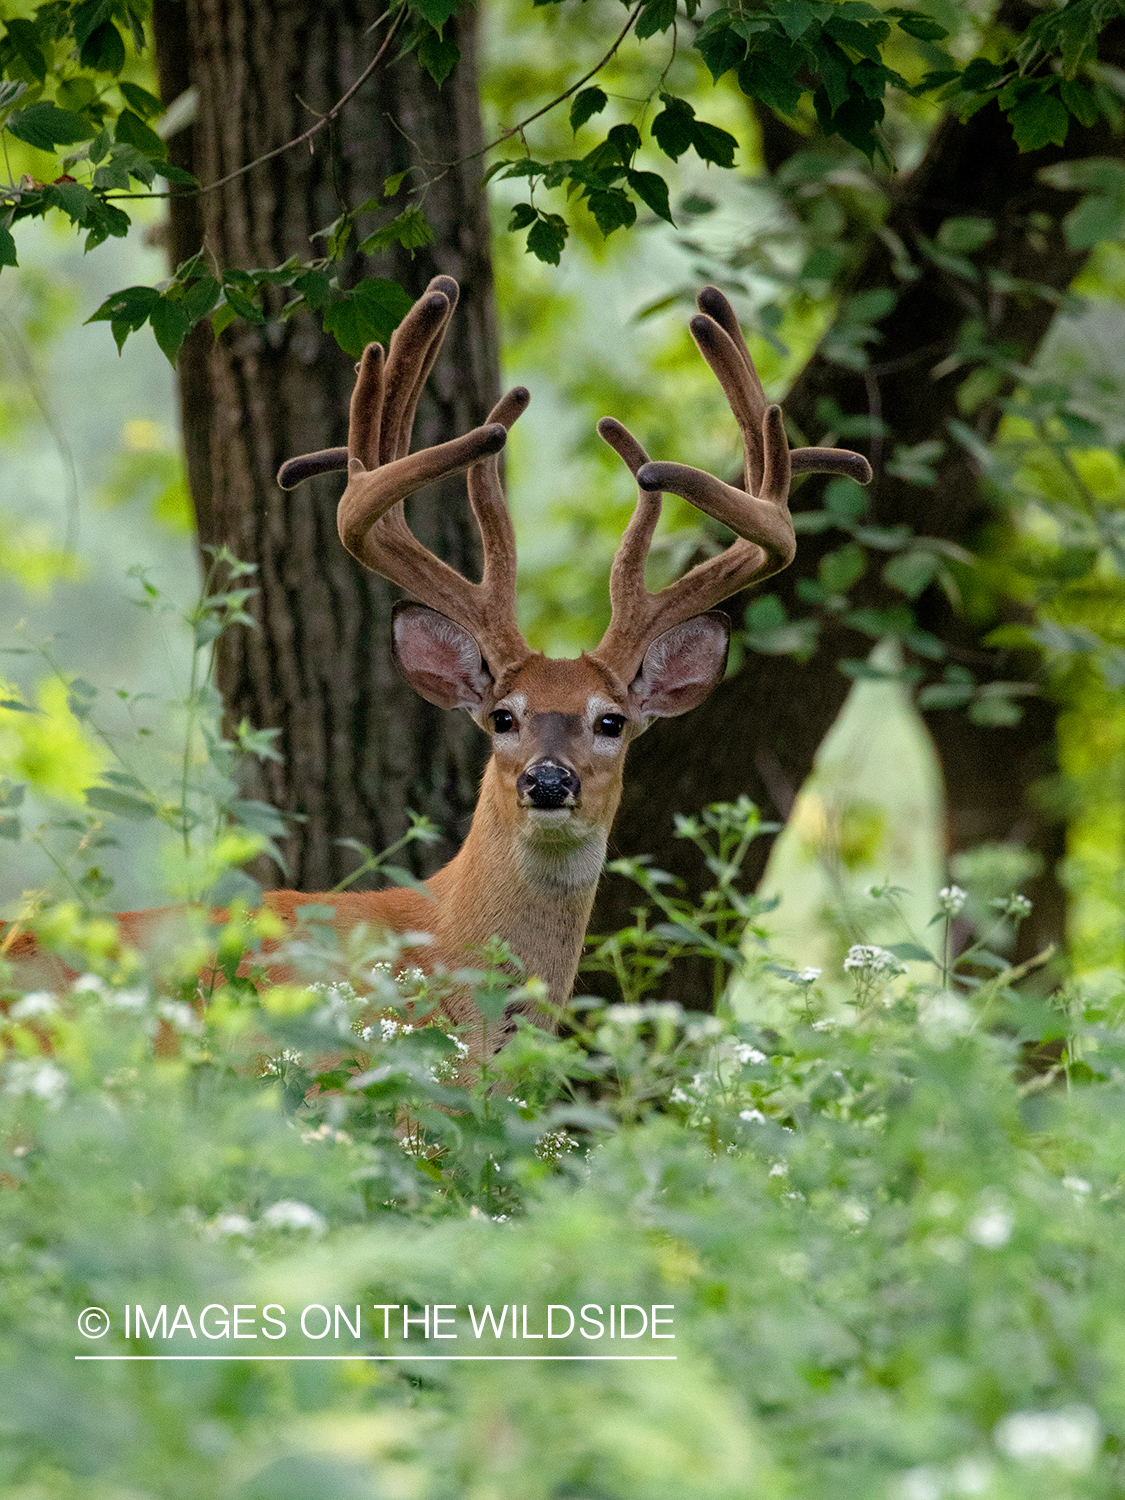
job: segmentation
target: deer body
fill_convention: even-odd
[[[386,358],[380,345],[369,345],[359,365],[350,411],[348,446],[290,460],[278,475],[285,488],[322,473],[346,469],[349,479],[337,511],[340,539],[360,562],[415,596],[394,609],[393,646],[397,668],[424,698],[446,709],[465,709],[493,742],[472,824],[461,851],[423,888],[320,895],[274,890],[263,899],[289,925],[306,903],[330,904],[341,932],[363,922],[399,933],[426,932],[432,941],[411,949],[407,961],[429,971],[462,967],[490,938],[501,937],[558,1006],[570,995],[615,811],[620,800],[626,747],[657,718],[678,715],[700,704],[724,674],[730,624],[713,606],[788,564],[796,548],[787,499],[791,472],[829,472],[869,481],[867,460],[841,449],[789,449],[779,408],[768,405],[729,302],[714,287],[702,291],[690,331],[726,393],[742,435],[745,458],[743,490],[680,463],[651,463],[636,439],[612,418],[602,419],[597,430],[636,476],[639,499],[610,572],[611,624],[596,650],[575,660],[551,660],[529,648],[515,614],[515,543],[498,470],[498,455],[529,397],[519,386],[502,398],[485,425],[448,443],[409,453],[414,411],[456,305],[458,289],[452,278],[438,276],[397,329]],[[484,568],[479,584],[466,580],[422,546],[406,525],[403,502],[423,485],[463,471],[483,540]],[[644,563],[660,513],[662,491],[679,494],[735,532],[737,540],[655,595],[644,587]],[[134,941],[159,914],[123,913],[122,934]],[[473,1023],[472,1003],[453,997],[449,1020]],[[8,947],[25,957],[29,944],[24,934]]]

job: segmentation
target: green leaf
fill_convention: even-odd
[[[614,149],[622,164],[627,167],[642,144],[639,132],[634,126],[627,124],[620,124],[611,128],[607,135],[607,140]]]
[[[382,188],[383,197],[390,199],[397,195],[403,181],[408,174],[408,170],[404,170],[385,179]]]
[[[358,247],[360,253],[367,254],[386,249],[397,243],[409,251],[424,247],[434,242],[434,232],[422,210],[415,205],[406,209],[388,224],[365,239]]]
[[[693,146],[698,156],[705,161],[712,162],[724,168],[731,168],[734,164],[734,154],[738,144],[736,138],[728,132],[708,122],[698,119],[692,122],[691,133]]]
[[[1074,250],[1087,250],[1100,242],[1118,240],[1125,232],[1125,197],[1112,197],[1101,194],[1089,194],[1064,218],[1063,225],[1068,246]]]
[[[78,677],[70,683],[67,692],[67,706],[71,713],[80,720],[86,719],[92,711],[94,701],[99,690],[85,679]]]
[[[155,176],[155,167],[148,157],[134,146],[116,143],[109,149],[108,157],[94,172],[93,185],[96,190],[128,190],[130,177],[135,177],[147,186],[151,184]]]
[[[934,683],[921,688],[917,696],[917,705],[920,710],[940,710],[961,707],[972,699],[974,691],[972,684],[948,683]]]
[[[137,822],[149,820],[156,816],[156,811],[151,802],[136,797],[126,792],[103,786],[85,788],[84,795],[88,806],[99,811],[109,812]]]
[[[674,223],[670,210],[668,185],[657,173],[630,170],[626,174],[626,180],[629,186],[641,201],[662,219],[671,224]]]
[[[635,32],[638,39],[643,40],[661,32],[667,31],[674,23],[676,18],[677,0],[646,0],[635,26]]]
[[[86,321],[109,321],[119,352],[130,332],[136,331],[146,323],[160,295],[153,287],[131,287],[111,295]]]
[[[569,231],[569,227],[561,216],[554,214],[541,214],[530,230],[527,239],[527,250],[545,263],[558,265]]]
[[[371,277],[360,281],[353,290],[353,295],[373,330],[367,341],[387,342],[413,304],[413,300],[399,283],[391,279]]]
[[[898,19],[900,29],[907,34],[918,39],[928,41],[937,41],[945,38],[950,34],[946,29],[930,17],[921,13],[908,11],[901,8],[896,8],[886,12]]]
[[[866,562],[863,548],[854,543],[848,543],[843,547],[823,557],[817,570],[821,584],[829,594],[842,595],[860,578],[865,570]]]
[[[174,299],[165,295],[160,298],[150,314],[150,322],[159,347],[174,367],[185,338],[193,322],[182,299]]]
[[[508,229],[514,232],[526,228],[535,222],[538,217],[537,210],[529,203],[520,203],[513,206],[508,223]]]
[[[1017,146],[1021,152],[1039,149],[1049,144],[1064,145],[1067,137],[1070,116],[1065,106],[1055,93],[1041,92],[1021,100],[1008,114]]]
[[[973,216],[956,216],[944,220],[937,232],[936,243],[945,250],[959,254],[971,254],[994,238],[996,232],[994,222],[988,218]]]
[[[149,157],[163,158],[167,155],[165,144],[161,139],[138,115],[127,109],[119,115],[115,129],[115,136],[118,141],[132,145]]]
[[[80,61],[82,66],[92,71],[117,75],[125,65],[126,55],[123,39],[114,24],[107,20],[93,31],[82,45],[80,51]]]
[[[157,118],[164,113],[165,107],[161,99],[134,83],[122,80],[117,86],[130,107],[137,115],[145,119]]]
[[[56,145],[70,145],[93,138],[97,131],[87,120],[72,111],[60,109],[55,105],[45,101],[40,101],[10,115],[5,127],[19,139],[40,150],[53,151]]]
[[[924,948],[914,942],[902,942],[886,945],[886,950],[898,958],[903,960],[928,962],[932,964],[937,964],[938,960]]]
[[[14,239],[9,229],[4,225],[0,223],[0,266],[10,266],[14,267],[18,265],[16,246]]]
[[[1060,84],[1060,95],[1069,112],[1085,127],[1092,127],[1097,123],[1100,112],[1096,101],[1090,90],[1082,83],[1069,79],[1063,79]]]
[[[223,295],[226,305],[232,309],[235,316],[240,317],[253,324],[261,325],[266,321],[264,313],[255,301],[237,286],[230,284],[229,274],[224,278]]]
[[[666,108],[652,121],[651,132],[657,144],[664,153],[676,161],[691,145],[693,140],[694,109],[687,101],[663,94],[661,98]]]
[[[262,833],[269,837],[285,837],[288,831],[284,817],[272,806],[262,801],[253,799],[236,799],[228,804],[227,811],[239,824],[256,832]]]
[[[0,838],[11,840],[18,840],[22,833],[22,824],[18,816],[0,816]]]
[[[71,28],[77,45],[81,48],[92,34],[101,26],[112,17],[115,9],[115,0],[86,0],[75,8],[71,17]]]
[[[593,190],[587,197],[587,204],[603,235],[608,237],[617,227],[629,227],[635,222],[636,216],[635,206],[623,190],[616,188]]]
[[[575,132],[593,116],[601,112],[608,102],[607,95],[599,87],[590,87],[580,91],[572,101],[569,114],[570,129]]]
[[[435,30],[440,32],[446,21],[456,14],[460,6],[460,0],[408,0],[408,5],[411,12],[419,17]]]
[[[48,67],[46,58],[40,45],[41,35],[36,23],[27,19],[14,17],[5,21],[7,37],[19,59],[36,80],[41,84],[45,81]],[[4,102],[10,104],[19,94],[20,90]]]
[[[22,805],[26,790],[26,784],[15,782],[7,778],[0,777],[0,807],[13,808]]]
[[[792,40],[797,40],[804,34],[817,18],[815,8],[806,0],[776,0],[771,8],[781,24],[787,36]]]
[[[461,54],[456,44],[451,40],[443,40],[439,32],[430,27],[426,27],[418,42],[417,53],[419,63],[440,87],[459,62]]]
[[[313,269],[294,279],[294,288],[303,296],[308,307],[314,311],[320,311],[329,304],[332,294],[332,283],[327,273],[319,269]]]

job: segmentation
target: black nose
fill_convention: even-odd
[[[574,772],[554,762],[543,761],[532,764],[517,779],[517,791],[521,799],[527,799],[535,809],[558,809],[577,799],[580,789],[580,780]]]

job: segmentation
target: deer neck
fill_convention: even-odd
[[[494,762],[488,762],[472,826],[458,855],[428,883],[439,900],[438,940],[456,937],[459,949],[485,944],[493,935],[505,939],[531,975],[538,975],[548,984],[551,1001],[560,1004],[569,999],[606,849],[609,822],[540,818],[533,822],[516,816],[511,792],[502,786]]]

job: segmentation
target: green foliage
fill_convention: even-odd
[[[1125,980],[1042,998],[980,940],[955,956],[950,934],[971,909],[951,886],[934,923],[944,942],[854,945],[835,993],[815,971],[785,971],[753,944],[751,1005],[740,1017],[691,1015],[657,998],[615,1006],[578,1002],[562,1039],[525,1022],[476,1079],[464,1073],[459,1040],[432,1010],[445,985],[474,988],[484,1018],[542,996],[494,952],[473,973],[393,979],[398,953],[361,931],[342,945],[313,908],[281,955],[302,981],[281,986],[234,973],[243,945],[259,941],[247,921],[171,934],[158,963],[120,950],[75,910],[57,912],[43,934],[85,972],[50,992],[8,982],[0,1026],[0,1219],[8,1254],[0,1355],[5,1382],[5,1481],[48,1497],[146,1490],[179,1496],[474,1494],[743,1497],[958,1494],[1096,1497],[1115,1493],[1124,1396],[1120,1358]],[[562,1307],[603,1313],[609,1305],[659,1310],[675,1340],[609,1344],[559,1332]],[[755,825],[747,807],[714,810],[686,835],[708,845],[722,887]],[[571,1361],[422,1363],[419,1354],[528,1354],[570,1355]],[[526,1308],[528,1335],[557,1330],[551,1345],[488,1328],[511,1304]],[[709,957],[716,928],[705,907],[674,940]],[[646,936],[619,951],[638,994],[649,985]],[[421,1320],[439,1304],[457,1344],[421,1339]],[[109,1332],[83,1338],[77,1320],[85,1308],[105,1309]],[[201,991],[197,977],[203,942],[219,953],[220,971]],[[666,1356],[663,1363],[574,1362],[604,1352]],[[163,1356],[152,1364],[74,1363],[88,1354]],[[1018,921],[1024,900],[1004,895],[989,921]],[[400,1337],[402,1308],[419,1321]]]
[[[103,694],[95,684],[65,671],[51,641],[4,649],[7,653],[40,659],[49,672],[48,686],[65,695],[66,718],[80,731],[73,761],[98,779],[84,787],[79,811],[66,801],[44,811],[40,798],[24,800],[27,792],[53,789],[16,780],[20,768],[10,764],[0,786],[4,816],[0,836],[10,841],[26,841],[37,849],[50,874],[42,889],[26,893],[20,920],[26,920],[61,893],[87,915],[102,909],[113,893],[114,881],[101,869],[105,850],[129,843],[124,824],[162,824],[174,836],[177,853],[170,879],[178,894],[191,900],[257,900],[261,889],[237,868],[263,851],[284,863],[275,840],[286,835],[285,821],[270,805],[240,796],[235,772],[244,755],[276,760],[276,730],[255,731],[244,721],[229,740],[220,731],[221,704],[214,683],[214,643],[230,627],[254,625],[245,607],[256,591],[248,580],[255,570],[222,547],[209,549],[211,561],[199,599],[183,620],[192,638],[190,674],[183,696],[162,707],[180,718],[182,741],[177,763],[171,766],[150,750],[146,694]],[[140,569],[133,571],[138,587],[137,605],[157,617],[176,612]],[[129,733],[106,727],[103,696],[112,696],[133,718]],[[43,717],[45,710],[14,695],[0,700],[0,710]],[[56,692],[44,700],[55,707]]]

